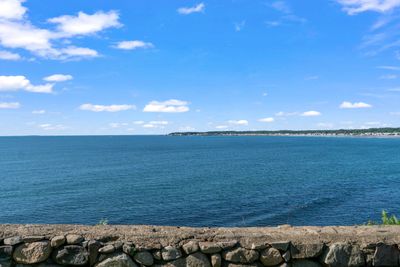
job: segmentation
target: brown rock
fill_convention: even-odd
[[[200,252],[195,252],[197,253],[191,254],[186,258],[186,266],[195,267],[211,267],[210,261],[209,260],[207,256]]]
[[[51,247],[56,248],[57,248],[64,244],[66,240],[64,236],[56,236],[51,239]]]
[[[181,251],[177,248],[170,246],[168,246],[164,248],[161,250],[161,252],[163,260],[168,261],[175,260],[182,257],[182,255]]]
[[[220,252],[222,250],[219,244],[214,242],[200,242],[199,244],[200,250],[204,253],[208,254],[212,254]]]
[[[250,250],[243,248],[240,247],[238,248],[226,251],[225,250],[222,254],[223,259],[224,259],[230,262],[237,263],[251,263],[255,261],[259,258],[259,254],[258,252],[254,250]]]
[[[140,251],[142,252],[137,252],[134,256],[134,260],[138,263],[146,266],[150,266],[153,265],[154,261],[153,257],[151,253],[147,251]]]
[[[260,256],[260,260],[264,266],[274,266],[279,264],[283,262],[283,259],[278,249],[271,247],[272,248],[268,248],[262,251]]]
[[[23,264],[33,264],[45,261],[49,257],[51,253],[51,249],[50,242],[48,241],[38,241],[40,242],[25,243],[18,246],[16,248],[14,251],[13,256],[15,262]]]
[[[212,267],[221,267],[222,263],[222,258],[220,254],[212,254],[211,257],[211,263]]]
[[[53,254],[53,258],[56,263],[63,265],[69,265],[80,266],[85,265],[88,263],[89,259],[89,254],[83,247],[75,245],[66,245],[68,246],[61,247],[55,250]]]
[[[196,252],[200,249],[199,248],[198,242],[194,241],[189,241],[189,242],[183,245],[182,247],[183,251],[187,254],[191,254]]]
[[[80,235],[73,234],[69,234],[66,236],[66,240],[67,244],[72,245],[78,244],[84,241],[84,238]]]
[[[299,259],[314,258],[319,256],[322,252],[324,247],[324,243],[298,243],[296,244],[292,244],[291,249],[291,255],[293,259]]]

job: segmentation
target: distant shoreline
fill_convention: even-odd
[[[396,138],[400,137],[400,128],[371,128],[369,129],[350,129],[328,130],[291,130],[269,131],[219,131],[197,132],[174,132],[167,135],[171,136],[261,136],[302,137],[365,137],[388,138]]]

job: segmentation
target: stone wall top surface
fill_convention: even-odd
[[[345,226],[313,227],[315,226],[294,227],[286,225],[275,227],[226,228],[201,228],[179,227],[136,225],[127,226],[123,225],[86,226],[82,225],[26,225],[0,224],[0,239],[15,236],[40,236],[51,237],[59,235],[76,234],[82,235],[85,239],[94,239],[108,241],[131,241],[138,244],[149,245],[157,243],[162,246],[175,245],[179,245],[190,239],[195,239],[201,241],[212,241],[235,240],[245,242],[250,239],[253,242],[259,240],[264,242],[289,241],[296,243],[309,243],[322,242],[327,244],[336,242],[361,243],[373,243],[384,242],[387,244],[400,244],[400,227],[396,226],[355,226],[351,227]]]

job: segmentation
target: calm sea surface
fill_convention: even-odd
[[[297,137],[179,137],[157,136],[104,136],[100,137],[0,137],[0,223],[67,223],[96,224],[103,218],[108,219],[110,224],[140,224],[206,226],[260,226],[284,224],[301,225],[330,225],[335,224],[350,225],[363,223],[371,219],[378,220],[382,208],[400,215],[400,139]]]

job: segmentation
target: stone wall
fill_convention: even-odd
[[[290,266],[297,267],[338,266],[399,266],[399,257],[400,227],[295,227],[285,226],[270,228],[197,228],[146,226],[87,226],[65,225],[0,225],[0,267],[19,266],[74,266],[121,267],[156,266],[175,267],[188,266],[199,267]]]

